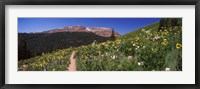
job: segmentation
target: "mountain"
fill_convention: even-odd
[[[92,43],[95,41],[98,43],[107,41],[108,40],[114,40],[116,36],[119,36],[119,34],[112,29],[111,28],[99,27],[88,27],[76,25],[77,26],[66,26],[63,28],[59,28],[42,32],[23,33],[18,33],[18,45],[19,55],[19,60],[33,57],[54,51],[61,49],[73,47],[79,47],[77,46],[87,45]]]
[[[108,37],[110,37],[112,35],[113,31],[114,31],[114,35],[114,36],[118,36],[121,35],[117,32],[115,32],[114,29],[110,28],[102,27],[88,27],[77,25],[73,26],[66,26],[62,28],[58,28],[46,31],[43,32],[45,33],[49,33],[64,32],[91,32],[99,36]]]

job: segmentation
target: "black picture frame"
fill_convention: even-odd
[[[199,54],[198,56],[199,50],[199,43],[198,39],[200,36],[200,0],[1,0],[0,3],[1,3],[0,8],[0,35],[0,64],[1,62],[0,69],[0,87],[3,89],[28,89],[37,88],[41,89],[46,88],[54,89],[61,88],[65,89],[70,88],[103,88],[101,89],[108,88],[122,88],[120,89],[127,88],[146,89],[146,88],[155,89],[165,88],[168,89],[168,88],[173,89],[196,89],[200,88],[200,79],[199,75],[200,75],[199,71],[200,67]],[[5,35],[5,6],[8,5],[195,5],[195,46],[196,44],[195,53],[195,84],[125,84],[111,85],[109,84],[105,85],[97,84],[99,85],[93,84],[92,85],[86,84],[84,85],[80,84],[76,85],[72,84],[52,84],[54,85],[45,84],[5,84]]]

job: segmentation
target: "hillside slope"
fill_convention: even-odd
[[[132,35],[136,35],[142,32],[142,29],[150,30],[156,32],[158,29],[160,24],[158,23],[160,22],[155,22],[157,23],[153,23],[151,24],[138,29],[128,33],[121,36],[119,38],[125,39],[129,39],[130,38],[134,36]]]
[[[57,50],[67,48],[74,47],[78,47],[78,46],[90,44],[95,40],[98,42],[103,42],[109,40],[111,40],[111,37],[105,37],[99,36],[93,33],[89,32],[85,33],[86,32],[59,32],[55,33],[36,33],[32,34],[28,33],[21,33],[17,34],[22,38],[19,38],[19,40],[23,38],[25,43],[26,43],[26,48],[25,46],[27,53],[28,53],[26,58],[34,57],[35,56],[42,55],[44,53],[48,53]],[[20,44],[19,46],[21,46]],[[22,60],[22,57],[21,58]]]
[[[94,41],[93,43],[88,45],[64,49],[32,58],[23,61],[19,61],[18,70],[41,71],[66,71],[69,64],[70,55],[74,50],[78,50],[75,56],[77,63],[77,70],[82,71],[164,71],[162,70],[181,71],[182,69],[182,27],[178,26],[170,27],[163,30],[158,31],[159,23],[155,23],[148,26],[146,26],[134,31],[117,38],[115,41],[107,41],[102,43],[98,43]]]

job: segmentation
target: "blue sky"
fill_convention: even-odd
[[[160,20],[160,18],[18,18],[18,32],[38,32],[45,31],[57,28],[62,28],[65,26],[82,25],[82,26],[91,27],[103,27],[114,28],[114,30],[122,35],[137,29],[147,25],[151,24]]]

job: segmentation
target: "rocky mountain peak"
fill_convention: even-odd
[[[73,26],[66,26],[62,29],[69,30],[85,30],[87,28],[85,26],[77,25]]]
[[[115,32],[113,28],[99,27],[87,27],[79,25],[74,25],[76,26],[66,26],[63,28],[58,28],[46,31],[44,32],[49,33],[64,32],[91,32],[97,35],[105,37],[109,37],[113,34],[113,30],[114,31],[114,35],[117,36],[119,36],[119,33],[117,32]]]

